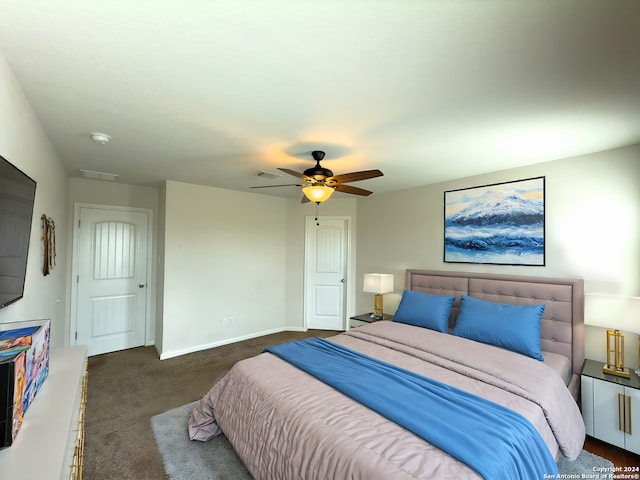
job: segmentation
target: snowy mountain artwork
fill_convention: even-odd
[[[444,262],[545,266],[545,215],[544,196],[545,176],[529,179],[444,192],[445,223],[444,228]]]

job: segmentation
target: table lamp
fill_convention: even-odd
[[[630,332],[640,334],[640,297],[635,297],[595,293],[585,295],[585,325],[589,325],[607,328],[606,337],[606,362],[603,367],[603,372],[614,375],[629,378],[629,369],[624,366],[624,336],[621,331]],[[638,362],[640,365],[640,342],[638,348]]]
[[[383,294],[393,292],[393,274],[388,274],[370,273],[364,275],[364,281],[363,292],[374,293],[374,310],[371,316],[372,318],[381,319],[383,318]]]

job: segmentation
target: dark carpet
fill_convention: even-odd
[[[86,414],[86,440],[84,458],[84,480],[159,480],[167,478],[162,460],[155,442],[150,417],[199,399],[239,360],[257,355],[267,346],[311,336],[332,336],[337,332],[315,330],[306,332],[286,332],[265,336],[161,361],[154,347],[142,347],[90,357],[88,361],[88,392]]]

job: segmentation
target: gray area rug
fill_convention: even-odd
[[[188,438],[187,424],[189,415],[196,402],[193,402],[152,417],[151,421],[157,445],[165,467],[166,472],[170,480],[252,480],[251,476],[224,435],[220,435],[208,442],[192,441]]]
[[[251,476],[223,434],[207,443],[189,440],[187,430],[187,423],[188,417],[196,402],[193,402],[152,417],[151,421],[157,445],[165,467],[169,480],[252,480]],[[571,476],[563,478],[587,478],[595,473],[594,468],[613,467],[612,462],[583,450],[578,459],[572,462],[561,457],[558,465],[560,474]]]

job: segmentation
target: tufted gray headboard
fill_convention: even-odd
[[[569,385],[570,390],[576,398],[579,390],[579,376],[585,356],[584,337],[584,283],[582,279],[555,278],[492,274],[407,269],[405,289],[429,293],[453,295],[457,296],[450,320],[450,326],[454,326],[461,294],[495,302],[524,305],[533,304],[545,304],[541,327],[541,350],[566,356],[571,362],[574,375]]]

